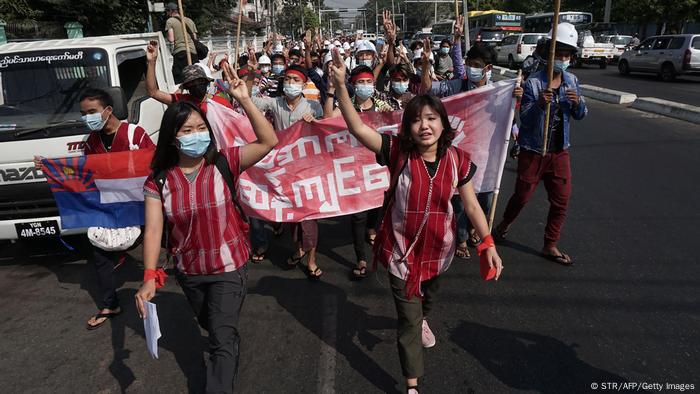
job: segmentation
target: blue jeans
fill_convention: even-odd
[[[459,194],[457,194],[452,197],[451,201],[456,219],[457,219],[457,239],[458,243],[465,242],[468,238],[468,234],[472,227],[465,212],[461,198]],[[493,199],[493,192],[485,192],[481,193],[477,193],[477,199],[481,208],[486,216],[488,222],[488,214],[491,208]]]

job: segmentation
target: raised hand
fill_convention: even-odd
[[[225,80],[229,83],[228,93],[239,102],[249,98],[249,94],[248,89],[244,81],[238,78],[237,74],[233,67],[229,63],[225,63],[222,68],[224,75]]]
[[[146,55],[147,61],[154,61],[157,59],[158,55],[158,42],[156,41],[150,41],[146,49]]]
[[[461,14],[455,21],[454,30],[454,39],[456,40],[462,36],[463,36],[464,28],[464,18]]]
[[[382,15],[383,19],[383,25],[387,41],[388,42],[393,44],[396,39],[396,27],[393,22],[391,12],[387,10],[384,10]]]
[[[426,37],[423,42],[423,49],[421,57],[422,63],[423,66],[427,65],[429,68],[430,64],[430,58],[431,50],[432,46],[430,40]]]
[[[247,50],[248,54],[248,65],[253,68],[256,69],[258,68],[258,61],[255,52],[254,48],[250,45]]]
[[[346,69],[345,64],[337,47],[332,50],[332,56],[333,60],[329,66],[331,73],[333,84],[337,88],[345,85]]]
[[[311,50],[312,42],[312,34],[310,29],[307,29],[303,38],[303,41],[306,52]]]

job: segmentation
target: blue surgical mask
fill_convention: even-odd
[[[285,67],[284,65],[274,64],[276,65],[272,65],[272,70],[273,74],[280,75],[284,73]]]
[[[407,82],[391,82],[391,88],[398,94],[404,94],[408,89],[409,83]]]
[[[252,91],[251,93],[253,97],[258,96],[260,93],[260,88],[258,86],[254,86],[252,87]]]
[[[562,73],[562,72],[567,70],[570,64],[570,61],[555,60],[553,70],[554,68],[554,72],[558,73]]]
[[[286,83],[283,86],[283,91],[286,96],[291,99],[293,99],[297,97],[301,94],[303,89],[302,85],[298,84],[294,84]]]
[[[197,158],[203,156],[207,150],[211,142],[210,136],[208,131],[204,131],[202,132],[196,132],[177,137],[179,144],[179,150],[185,155],[193,158]]]
[[[375,90],[374,86],[370,84],[356,84],[355,87],[355,94],[359,99],[363,101],[371,97]]]
[[[107,119],[102,119],[102,115],[106,109],[99,113],[88,114],[83,116],[82,115],[82,119],[86,124],[89,129],[93,131],[98,131],[102,129],[106,123]]]
[[[469,81],[473,83],[477,83],[481,81],[484,77],[484,73],[482,68],[472,67],[468,67],[467,70],[467,74]]]
[[[441,47],[440,49],[440,53],[444,55],[445,55],[449,54],[450,48],[446,47]]]
[[[359,65],[363,65],[372,68],[372,60],[359,60],[357,64]]]
[[[270,72],[270,66],[262,66],[261,68],[261,72],[264,74],[266,74]]]

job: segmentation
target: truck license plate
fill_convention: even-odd
[[[34,222],[16,223],[15,225],[18,236],[21,239],[30,239],[50,237],[55,237],[60,235],[58,223],[55,219],[48,221],[40,221]]]

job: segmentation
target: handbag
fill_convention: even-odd
[[[199,60],[203,60],[207,57],[209,50],[207,46],[200,41],[194,38],[189,26],[185,23],[186,29],[195,47],[196,53],[197,56]]]

